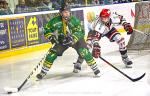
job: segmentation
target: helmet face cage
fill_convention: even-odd
[[[109,9],[102,9],[102,11],[100,13],[99,17],[102,18],[109,18],[111,13]]]

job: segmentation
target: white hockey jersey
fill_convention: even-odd
[[[115,28],[119,25],[122,25],[125,21],[126,23],[125,17],[124,19],[122,15],[119,15],[115,12],[113,12],[110,17],[110,19],[107,25],[103,23],[99,17],[96,18],[91,24],[89,29],[92,30],[94,30],[101,33],[103,35],[101,36],[105,36],[108,32],[111,32],[109,31],[113,28]]]

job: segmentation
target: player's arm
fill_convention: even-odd
[[[51,37],[53,35],[54,29],[54,25],[52,21],[52,20],[48,22],[44,27],[44,35],[46,39],[50,39],[48,38]]]
[[[116,12],[115,14],[117,15],[121,25],[122,25],[127,33],[128,34],[132,34],[133,30],[131,24],[129,22],[128,24],[126,20],[122,15],[118,15]]]
[[[99,44],[99,40],[101,39],[101,34],[98,32],[94,30],[91,30],[88,34],[87,41],[87,45],[90,50],[92,50],[92,54],[95,58],[99,58],[99,57],[101,53],[101,48]]]
[[[85,34],[83,29],[83,27],[82,29],[81,23],[78,19],[74,19],[75,23],[75,27],[72,29],[73,33],[72,36],[74,40],[75,43],[81,39],[82,37],[83,39]]]
[[[55,29],[54,25],[53,20],[49,21],[44,27],[44,34],[45,38],[49,40],[52,44],[54,43],[58,43],[58,39],[57,41],[55,34],[54,36]]]

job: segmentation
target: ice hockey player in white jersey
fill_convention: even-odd
[[[102,9],[102,10],[97,18],[93,21],[89,27],[91,31],[88,33],[87,44],[89,49],[92,49],[92,55],[96,58],[98,58],[100,56],[101,52],[100,53],[101,49],[99,48],[101,48],[98,41],[103,37],[106,36],[110,41],[111,42],[115,42],[119,45],[119,49],[122,59],[123,63],[124,63],[126,68],[132,68],[132,62],[129,58],[127,54],[127,48],[125,44],[125,40],[124,39],[118,31],[117,32],[116,26],[121,25],[123,26],[128,35],[131,34],[132,34],[133,30],[129,22],[128,24],[125,19],[122,15],[118,15],[116,12],[112,13],[111,12],[109,9]],[[78,57],[78,59],[76,63],[74,63],[74,68],[73,72],[77,73],[78,72],[81,70],[81,65],[83,61],[84,60],[80,57]]]

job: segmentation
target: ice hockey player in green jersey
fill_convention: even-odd
[[[49,50],[49,54],[46,57],[44,62],[40,73],[35,76],[39,79],[42,79],[47,73],[52,66],[54,61],[56,60],[57,56],[62,56],[63,52],[69,48],[70,47],[74,48],[77,51],[78,55],[85,59],[86,62],[90,67],[93,71],[95,76],[100,76],[100,70],[99,70],[97,65],[92,55],[89,51],[85,42],[84,37],[85,34],[80,22],[77,18],[71,15],[71,12],[69,6],[65,5],[61,7],[59,11],[60,15],[52,19],[46,24],[44,28],[45,30],[44,34],[45,38],[49,40],[52,44],[56,44]],[[75,67],[74,72],[75,70],[76,69],[80,69],[78,67],[74,66]]]

